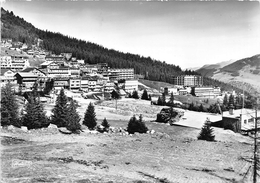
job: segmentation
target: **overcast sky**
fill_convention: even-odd
[[[255,55],[260,53],[260,18],[259,3],[250,1],[246,2],[176,2],[125,2],[121,1],[113,2],[76,2],[54,1],[36,1],[24,2],[8,0],[1,4],[4,8],[23,18],[38,28],[57,32],[88,41],[93,42],[108,48],[150,57],[162,61],[173,64],[178,65],[182,68],[198,67],[203,65],[225,61],[232,59],[239,59]]]

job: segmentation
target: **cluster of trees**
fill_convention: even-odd
[[[42,104],[40,101],[40,97],[37,88],[37,84],[36,82],[33,88],[33,92],[28,96],[27,102],[24,109],[21,113],[21,116],[19,116],[19,108],[14,91],[11,84],[9,83],[4,87],[2,87],[1,92],[1,126],[7,126],[12,125],[17,127],[26,126],[28,130],[32,129],[47,128],[50,124],[54,124],[58,127],[65,127],[73,133],[80,133],[81,130],[80,117],[77,111],[77,102],[73,100],[69,100],[65,94],[63,89],[61,89],[56,101],[54,108],[52,110],[52,114],[51,119],[47,117]],[[97,125],[97,121],[96,116],[94,105],[90,102],[85,112],[84,117],[82,124],[88,127],[88,129],[92,130],[96,129]],[[146,133],[148,129],[142,119],[142,115],[140,115],[138,121],[134,115],[130,120],[128,124],[127,130],[129,133],[133,133],[137,132],[142,133]],[[108,132],[110,125],[105,117],[101,124],[103,127],[102,132]]]

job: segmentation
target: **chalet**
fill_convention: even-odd
[[[80,89],[83,91],[88,91],[88,86],[89,78],[82,78],[81,81]]]
[[[14,75],[14,76],[17,81],[18,86],[19,84],[19,89],[20,91],[31,90],[34,84],[38,79],[38,75],[37,75],[33,73],[23,72],[19,72]]]
[[[20,72],[25,72],[32,73],[36,75],[40,78],[45,78],[47,76],[46,73],[39,69],[34,67],[29,67],[25,69]]]
[[[78,64],[85,64],[85,61],[83,60],[77,60]]]
[[[88,89],[92,91],[94,91],[94,90],[96,87],[97,83],[97,79],[92,78],[92,80],[91,78],[88,82]]]
[[[81,79],[79,78],[70,78],[69,82],[69,86],[70,90],[79,90],[81,86]]]
[[[104,87],[104,91],[107,92],[112,92],[114,89],[115,84],[113,82],[109,82],[105,84]]]
[[[71,77],[80,77],[80,69],[71,67],[69,69],[69,73]]]
[[[23,55],[19,56],[4,56],[2,57],[1,55],[1,68],[11,69],[13,70],[20,71],[30,66],[29,61],[27,56],[22,56]]]
[[[244,109],[239,109],[235,110],[231,108],[229,111],[227,111],[223,112],[222,117],[222,124],[224,129],[229,129],[234,131],[235,132],[250,131],[254,129],[255,127],[255,115],[256,111],[251,109],[247,109],[243,108]],[[257,123],[260,124],[260,120],[258,120]],[[260,112],[259,110],[258,113]]]
[[[62,88],[68,89],[69,87],[69,78],[67,77],[61,77],[59,78],[55,78],[54,81],[54,89],[56,90],[60,90]]]
[[[63,64],[65,60],[63,56],[46,56],[45,59],[47,61],[54,61],[54,62]]]
[[[1,82],[0,80],[0,85],[1,87],[8,83],[9,82],[12,84],[16,84],[16,81],[14,76],[16,73],[16,72],[10,69],[3,69],[1,68],[0,78]]]
[[[40,68],[44,69],[49,67],[50,64],[55,63],[52,61],[47,61],[43,62],[40,66]]]

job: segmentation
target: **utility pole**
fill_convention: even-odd
[[[255,129],[254,144],[254,165],[253,169],[254,167],[253,178],[253,183],[256,183],[257,181],[257,113],[258,105],[257,107],[258,103],[258,99],[256,100],[255,115]]]

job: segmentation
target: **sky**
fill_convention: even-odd
[[[259,2],[255,1],[199,1],[201,2],[175,1],[162,2],[156,1],[87,1],[64,1],[60,0],[52,1],[37,1],[33,0],[27,1],[2,0],[2,7],[23,18],[38,28],[52,31],[98,44],[108,48],[153,58],[171,64],[178,65],[183,69],[195,67],[200,67],[206,64],[212,64],[233,59],[236,60],[255,55],[260,53],[260,13]]]

